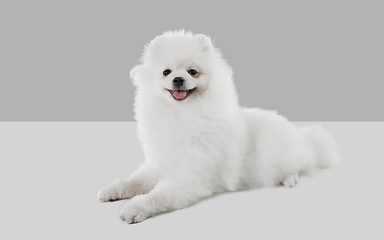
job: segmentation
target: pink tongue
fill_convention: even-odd
[[[186,97],[186,91],[182,91],[176,90],[175,92],[174,90],[173,96],[177,99],[182,99]]]

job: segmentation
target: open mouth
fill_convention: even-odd
[[[194,89],[184,90],[173,90],[167,89],[174,99],[180,101],[185,99],[197,88],[192,88]]]

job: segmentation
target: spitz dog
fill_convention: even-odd
[[[202,34],[194,35],[183,30],[161,34],[145,46],[140,65],[135,66],[131,72],[131,77],[136,88],[134,111],[138,126],[138,133],[145,155],[145,161],[128,179],[118,179],[98,191],[98,199],[104,202],[126,199],[130,199],[121,210],[120,218],[129,223],[141,222],[147,218],[157,214],[183,208],[211,195],[218,192],[277,186],[281,184],[288,187],[295,187],[301,175],[310,175],[322,169],[331,167],[339,161],[339,155],[333,136],[320,126],[305,128],[299,128],[288,122],[286,118],[273,111],[254,108],[244,108],[239,105],[231,68],[223,58],[222,54],[214,45],[210,38]]]

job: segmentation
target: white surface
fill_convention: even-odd
[[[323,176],[302,179],[296,188],[288,189],[284,187],[223,194],[203,201],[189,208],[151,218],[139,224],[129,225],[119,219],[119,210],[125,202],[103,203],[97,201],[96,196],[98,189],[116,178],[126,177],[136,169],[143,159],[141,148],[136,136],[135,122],[0,122],[0,178],[1,194],[0,217],[0,239],[125,239],[158,237],[162,239],[350,239],[383,239],[383,198],[384,122],[326,122],[322,124],[335,134],[340,146],[343,162],[338,166],[324,172]],[[313,122],[303,123],[295,123],[301,126],[313,124]]]

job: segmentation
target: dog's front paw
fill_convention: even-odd
[[[143,206],[141,206],[140,202],[143,202],[138,199],[144,196],[136,196],[126,204],[124,206],[121,210],[120,213],[120,218],[130,224],[134,223],[138,223],[141,222],[151,216],[151,215],[148,211],[148,209]]]
[[[124,199],[125,197],[126,199],[124,192],[125,187],[124,180],[120,179],[116,179],[116,180],[104,187],[99,190],[97,194],[99,200],[103,202],[111,202]]]

